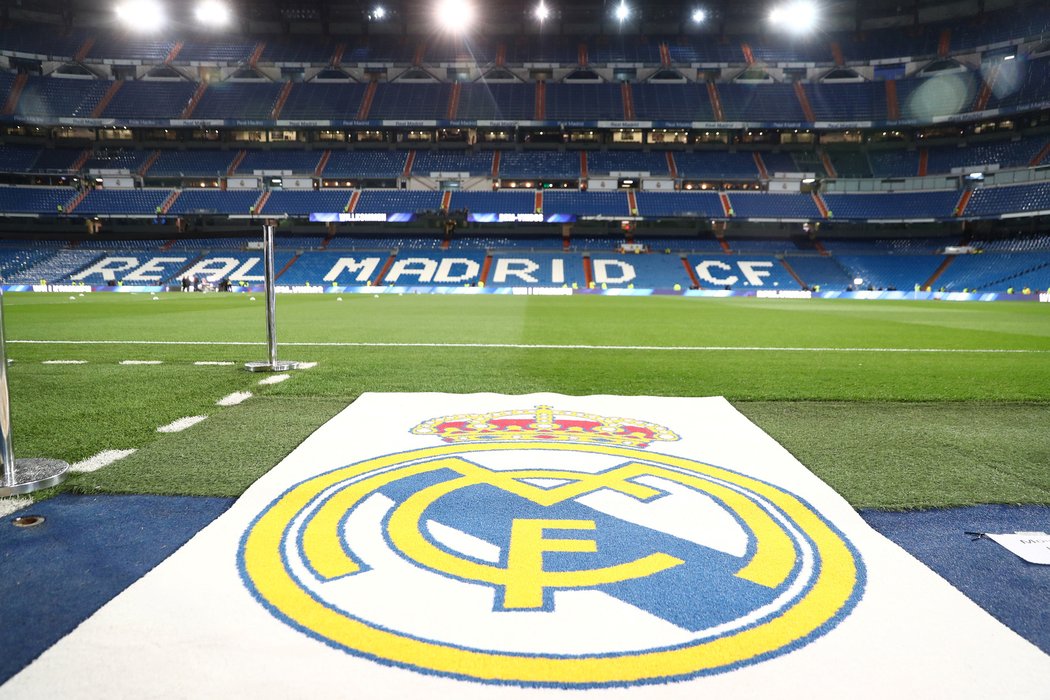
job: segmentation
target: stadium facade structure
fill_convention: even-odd
[[[1039,234],[1050,205],[1050,27],[1046,15],[1005,12],[960,22],[827,35],[794,43],[765,36],[733,36],[717,42],[698,37],[497,37],[467,41],[375,36],[329,39],[278,37],[138,39],[103,30],[54,31],[48,26],[12,26],[0,31],[1,176],[0,205],[4,235],[60,235],[99,219],[105,234],[170,239],[195,231],[218,234],[244,228],[243,218],[287,216],[297,220],[286,230],[306,234],[310,213],[337,215],[320,242],[345,241],[340,234],[368,236],[380,221],[399,228],[409,249],[438,241],[445,250],[460,241],[489,250],[503,239],[577,252],[584,240],[603,250],[636,238],[652,249],[683,251],[684,271],[698,268],[686,255],[714,242],[720,254],[749,249],[783,259],[786,240],[800,250],[826,254],[822,239],[880,238],[872,251],[886,253],[897,239],[925,240],[919,255],[932,255],[979,238],[1005,254],[1032,255],[1050,248]],[[899,289],[905,282],[859,262],[828,278],[836,286],[852,274]],[[1005,269],[963,277],[1001,285],[1034,272],[1015,255]],[[807,286],[827,274],[815,266],[808,281],[792,270],[784,282]],[[920,285],[937,277],[921,262],[906,281]],[[452,219],[462,227],[456,239],[443,227]]]

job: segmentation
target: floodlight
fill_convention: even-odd
[[[116,6],[115,10],[119,20],[132,29],[139,31],[154,31],[159,29],[164,25],[166,20],[163,6],[155,0],[125,0]]]
[[[813,29],[817,24],[819,12],[816,4],[810,0],[794,0],[775,7],[770,11],[769,21],[792,33],[804,33]]]
[[[702,24],[706,19],[706,10],[698,8],[693,11],[691,16],[692,20],[695,24]]]
[[[469,0],[438,0],[435,10],[435,18],[440,27],[447,31],[454,32],[462,32],[467,30],[475,18],[475,9]]]
[[[218,0],[203,0],[197,4],[195,11],[195,18],[202,24],[212,27],[222,27],[230,24],[231,14],[228,6]]]
[[[625,2],[621,1],[621,2],[617,7],[615,11],[615,17],[621,22],[625,21],[630,15],[630,10],[627,6]]]
[[[548,7],[541,1],[536,7],[534,11],[535,17],[541,22],[545,21],[550,15],[550,11]]]
[[[386,11],[384,7],[380,5],[374,8],[371,14],[371,19],[376,20],[383,20],[386,16]]]

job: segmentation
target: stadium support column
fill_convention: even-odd
[[[3,327],[2,292],[0,290],[0,460],[2,460],[2,480],[0,480],[0,497],[12,496],[31,492],[57,485],[65,479],[69,465],[63,461],[47,459],[29,459],[15,460],[12,441],[10,402],[8,384],[6,351]]]
[[[277,342],[275,318],[275,282],[274,259],[274,239],[276,228],[276,222],[269,220],[263,225],[264,241],[264,276],[266,300],[266,317],[267,329],[268,361],[262,362],[250,362],[245,365],[246,369],[253,372],[281,372],[298,368],[300,363],[292,361],[278,361],[277,356]]]

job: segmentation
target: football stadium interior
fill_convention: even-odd
[[[991,532],[1050,532],[1050,46],[1050,5],[1040,0],[601,0],[261,0],[3,0],[0,9],[0,355],[6,338],[7,373],[0,376],[0,430],[21,456],[62,459],[74,466],[62,485],[0,500],[0,666],[0,685],[15,677],[14,693],[63,694],[22,673],[42,653],[196,534],[319,428],[366,392],[406,392],[725,397],[889,537],[1046,655],[1050,652],[1050,567],[1026,563],[979,536]],[[276,345],[303,368],[267,377],[243,369]],[[85,574],[109,542],[121,542],[135,563]],[[54,530],[38,543],[22,518],[39,515]],[[75,602],[48,613],[56,593]],[[125,541],[121,521],[142,537]]]

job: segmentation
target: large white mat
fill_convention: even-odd
[[[227,513],[0,689],[3,698],[238,697],[477,698],[562,695],[637,698],[766,697],[974,697],[1046,698],[1050,687],[1050,658],[996,621],[936,575],[866,525],[848,504],[722,398],[593,397],[413,394],[366,394],[319,430],[247,492]]]

